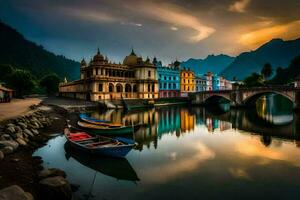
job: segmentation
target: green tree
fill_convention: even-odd
[[[28,71],[19,69],[15,69],[11,74],[7,75],[7,81],[6,79],[7,84],[15,90],[18,97],[22,97],[23,95],[30,94],[32,90],[36,87],[36,81],[34,76]]]
[[[40,86],[45,88],[48,95],[49,94],[54,94],[58,91],[58,87],[59,85],[60,79],[57,74],[53,73],[46,75],[40,80]]]
[[[270,63],[266,63],[263,67],[261,71],[261,73],[263,76],[263,77],[265,80],[269,78],[269,76],[270,78],[273,72],[272,67]]]
[[[252,73],[250,76],[246,77],[244,81],[242,82],[244,82],[244,86],[247,87],[251,87],[262,86],[263,84],[263,79],[262,75],[261,75],[257,73]]]

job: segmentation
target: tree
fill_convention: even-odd
[[[247,87],[251,87],[262,86],[263,84],[263,78],[260,74],[256,73],[252,73],[250,76],[246,77],[244,81],[242,82],[244,82],[244,86]]]
[[[8,77],[6,81],[8,85],[9,86],[16,90],[16,93],[18,97],[22,97],[22,96],[30,93],[36,86],[36,81],[34,76],[28,71],[19,69],[15,69]]]
[[[269,76],[270,78],[273,72],[272,67],[270,63],[266,63],[263,67],[261,71],[261,73],[263,76],[263,77],[265,80],[269,78]]]
[[[54,94],[58,91],[58,87],[59,85],[60,79],[57,74],[53,73],[46,75],[40,80],[40,86],[45,88],[47,92],[47,94]]]

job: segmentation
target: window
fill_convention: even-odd
[[[149,69],[148,73],[148,77],[151,77],[151,71]]]
[[[98,89],[101,93],[103,90],[103,84],[101,84],[103,83],[99,84],[99,87]]]
[[[166,89],[167,85],[168,84],[164,83],[164,89]]]
[[[150,87],[151,87],[149,83],[148,86],[148,92],[152,91],[151,90]]]
[[[168,84],[169,89],[171,89],[171,83]]]
[[[171,80],[171,77],[169,77],[169,80]]]
[[[173,83],[173,89],[176,89],[176,85],[177,84]]]
[[[98,75],[98,69],[96,69],[96,75]]]
[[[164,80],[167,80],[167,78],[168,77],[164,76]]]
[[[162,84],[160,82],[159,87],[161,90],[162,88]]]

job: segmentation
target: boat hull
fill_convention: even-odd
[[[110,148],[105,148],[91,149],[83,148],[83,147],[69,141],[68,141],[69,143],[72,147],[84,152],[91,154],[98,155],[106,156],[111,157],[117,157],[122,158],[124,157],[132,150],[133,146],[117,147],[119,148],[114,147]]]
[[[85,125],[85,123],[79,122],[78,121],[78,125],[82,128],[95,135],[126,135],[133,134],[134,130],[134,127],[132,126],[117,127],[113,128],[98,128],[97,126]]]

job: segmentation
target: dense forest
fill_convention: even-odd
[[[64,56],[56,55],[46,50],[41,46],[27,40],[19,33],[14,29],[4,23],[0,22],[0,64],[8,64],[14,66],[18,68],[27,70],[37,77],[40,77],[50,73],[55,73],[61,78],[67,77],[68,80],[74,80],[79,78],[79,71],[80,63],[66,58]]]

